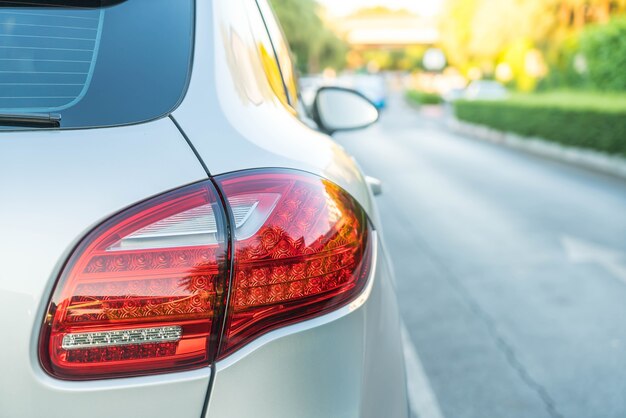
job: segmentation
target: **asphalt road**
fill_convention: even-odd
[[[338,136],[337,140],[355,156],[367,174],[382,179],[385,191],[378,199],[387,247],[396,271],[399,300],[407,331],[433,393],[434,411],[419,411],[424,415],[452,418],[557,417],[626,417],[626,181],[453,134],[443,124],[436,111],[423,113],[411,108],[398,95],[393,97],[379,124],[367,130]]]

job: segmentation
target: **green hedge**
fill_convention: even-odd
[[[516,133],[525,136],[539,137],[566,145],[593,149],[609,153],[626,155],[626,106],[622,106],[621,100],[613,105],[610,100],[596,104],[593,99],[588,106],[584,106],[584,100],[572,98],[569,102],[558,100],[542,99],[542,95],[529,95],[529,97],[513,98],[503,101],[458,101],[454,103],[455,116],[460,120],[488,126],[498,130]]]
[[[406,94],[407,99],[417,104],[424,105],[437,105],[443,103],[443,99],[440,95],[433,93],[429,93],[416,90],[409,90]]]

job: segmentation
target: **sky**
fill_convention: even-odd
[[[394,9],[398,9],[402,8],[410,10],[422,15],[430,16],[435,15],[440,8],[443,0],[318,0],[319,3],[326,7],[329,13],[336,16],[342,16],[364,7],[383,6]]]

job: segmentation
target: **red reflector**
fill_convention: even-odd
[[[308,174],[291,172],[275,173],[258,172],[253,174],[225,176],[217,179],[230,205],[241,196],[278,196],[270,215],[263,216],[264,222],[254,226],[254,234],[241,233],[241,228],[236,229],[233,281],[224,334],[219,354],[222,358],[267,331],[331,311],[349,302],[359,294],[366,283],[370,265],[369,226],[365,213],[349,195],[333,183]]]
[[[216,331],[222,325],[218,320],[222,294],[221,286],[226,269],[227,251],[224,235],[225,227],[223,212],[211,183],[206,182],[176,191],[145,202],[115,216],[89,234],[77,248],[64,270],[53,294],[42,338],[42,360],[51,373],[59,377],[72,379],[95,378],[143,374],[200,367],[210,363],[210,341],[217,343]]]

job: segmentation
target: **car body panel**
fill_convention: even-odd
[[[357,418],[408,417],[404,366],[401,346],[398,342],[400,320],[390,270],[379,241],[375,239],[377,248],[369,284],[361,297],[351,304],[332,313],[267,334],[228,358],[216,364],[214,381],[205,418],[229,417],[234,418],[254,417],[261,418],[294,417],[304,418],[325,417],[352,417]]]
[[[212,175],[254,168],[276,167],[297,169],[310,172],[335,182],[351,194],[371,214],[375,213],[371,197],[361,173],[353,159],[340,146],[325,135],[310,129],[296,118],[275,96],[264,72],[260,52],[252,37],[246,17],[246,9],[242,0],[198,2],[196,10],[197,26],[195,53],[190,87],[185,98],[173,115],[188,137]]]
[[[112,415],[163,417],[200,417],[205,409],[207,418],[250,416],[281,418],[314,416],[406,418],[408,413],[398,309],[391,270],[382,243],[380,225],[372,194],[357,163],[332,139],[307,127],[279,100],[268,81],[269,69],[250,31],[243,0],[197,1],[193,71],[187,95],[171,117],[144,124],[107,129],[3,133],[0,142],[0,232],[0,260],[3,266],[0,272],[0,328],[10,336],[10,343],[3,346],[0,361],[0,417],[108,417]],[[89,230],[116,212],[147,198],[208,177],[235,171],[270,167],[302,170],[329,179],[349,192],[365,209],[376,230],[376,255],[368,287],[355,302],[329,314],[267,333],[215,365],[194,371],[139,377],[77,382],[58,380],[47,375],[39,364],[37,351],[40,326],[56,278],[72,249]]]
[[[496,81],[488,80],[477,80],[470,83],[468,87],[465,89],[464,98],[467,100],[504,100],[509,96],[505,86]]]
[[[215,375],[205,418],[254,416],[281,417],[335,416],[340,417],[407,417],[408,413],[403,359],[400,341],[400,322],[392,276],[384,251],[379,247],[377,268],[373,271],[371,292],[363,296],[362,306],[352,309],[348,306],[330,314],[268,333],[215,365]],[[363,206],[380,235],[380,223],[371,192],[357,163],[332,139],[304,125],[276,96],[269,81],[273,75],[263,63],[263,51],[254,39],[252,24],[246,17],[246,2],[254,4],[254,0],[233,0],[226,2],[198,2],[196,12],[198,21],[193,71],[188,94],[173,115],[212,175],[242,170],[267,167],[289,168],[307,171],[335,182],[347,191]]]
[[[0,324],[4,341],[0,350],[0,417],[62,416],[67,417],[109,417],[115,411],[124,411],[124,416],[158,416],[166,411],[173,412],[162,416],[196,417],[200,415],[210,376],[210,369],[170,375],[84,382],[61,381],[48,376],[40,366],[37,352],[40,327],[55,280],[65,260],[80,238],[98,223],[125,207],[162,192],[207,178],[206,173],[176,127],[168,117],[151,123],[125,127],[88,130],[5,132],[0,140],[0,266],[0,305],[2,309]],[[174,386],[176,396],[171,396]]]

